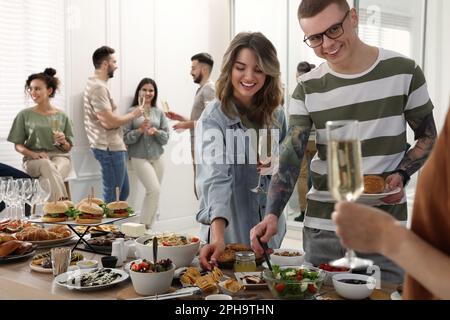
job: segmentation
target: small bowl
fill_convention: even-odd
[[[274,251],[270,256],[270,258],[272,265],[287,266],[299,266],[303,264],[305,259],[303,251],[298,249],[278,248],[280,249],[274,249]],[[290,256],[278,255],[282,253],[293,254],[300,254],[298,255]]]
[[[103,267],[108,268],[115,268],[118,260],[119,259],[115,256],[106,256],[101,258],[102,264]]]
[[[76,265],[81,269],[85,269],[96,268],[98,267],[98,261],[96,260],[80,260],[82,261],[78,261]]]
[[[205,297],[205,300],[232,300],[232,296],[225,294],[212,294]]]
[[[344,298],[354,300],[358,300],[367,298],[371,295],[376,285],[376,279],[372,276],[350,273],[344,273],[340,274],[335,274],[332,279],[333,285],[337,293]],[[353,281],[363,281],[366,283],[360,284],[348,283],[342,282],[342,280]]]

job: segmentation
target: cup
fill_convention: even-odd
[[[232,300],[232,297],[230,295],[224,294],[212,294],[205,297],[205,300]]]
[[[52,270],[55,277],[63,273],[67,272],[71,261],[71,249],[67,247],[64,247],[60,248],[52,248],[51,251]]]
[[[115,268],[118,260],[117,256],[106,256],[101,258],[103,268]]]
[[[125,257],[127,258],[131,258],[135,259],[136,257],[136,245],[134,240],[129,240],[124,243],[125,248],[125,251],[126,253]]]
[[[116,240],[112,243],[112,249],[111,256],[113,256],[117,257],[117,266],[122,266],[124,261],[123,254],[123,242]]]

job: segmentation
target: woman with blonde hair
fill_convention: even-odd
[[[23,155],[23,166],[25,170],[31,177],[49,180],[51,191],[50,200],[66,199],[68,195],[64,183],[71,170],[71,163],[69,152],[72,147],[73,130],[71,122],[65,113],[54,106],[49,100],[54,97],[60,81],[55,77],[56,71],[52,68],[47,68],[44,72],[31,74],[26,81],[25,88],[33,101],[36,105],[19,112],[14,121],[7,140],[14,143],[16,151]]]
[[[270,179],[270,175],[259,175],[264,168],[257,155],[259,137],[266,136],[267,140],[265,148],[271,153],[272,163],[271,168],[275,167],[276,152],[286,133],[286,124],[284,112],[280,106],[283,94],[280,77],[280,67],[275,47],[262,33],[239,33],[231,42],[224,56],[220,76],[216,83],[216,99],[206,108],[198,122],[195,135],[195,154],[197,173],[196,187],[200,202],[200,208],[196,219],[202,224],[201,237],[209,243],[203,247],[200,254],[200,261],[203,267],[210,269],[216,263],[218,258],[223,252],[227,243],[241,243],[250,245],[250,229],[261,221],[265,215],[266,192]],[[279,247],[285,232],[285,221],[280,219],[278,228],[279,232],[270,245],[274,247]],[[260,190],[254,193],[255,186]]]

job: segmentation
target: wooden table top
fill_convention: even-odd
[[[22,261],[0,264],[0,299],[8,299],[12,300],[19,299],[67,300],[105,300],[134,298],[139,297],[134,291],[130,279],[111,287],[100,290],[83,291],[77,290],[70,290],[53,282],[54,277],[52,273],[41,273],[30,269],[31,258]],[[255,289],[251,290],[246,290],[241,294],[234,299],[273,299],[272,295],[268,289]],[[375,290],[371,298],[375,300],[380,300],[389,299],[391,293],[395,291],[396,286],[387,284],[382,284],[382,290]],[[340,299],[332,287],[324,285],[320,291],[321,298],[328,300],[335,300]],[[94,259],[100,262],[102,255],[82,251],[81,252],[86,259]],[[196,295],[191,297],[181,298],[184,299],[203,299],[203,296]],[[233,270],[223,270],[226,275],[233,277]],[[177,289],[177,285],[174,281],[173,286]],[[45,251],[50,249],[39,250]]]

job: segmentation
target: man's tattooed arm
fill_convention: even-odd
[[[294,125],[289,128],[288,134],[281,146],[279,166],[278,172],[272,176],[268,192],[267,201],[267,212],[280,216],[290,197],[293,191],[299,175],[301,164],[308,140],[311,129],[311,126],[302,126]]]
[[[397,168],[404,170],[410,176],[420,169],[423,165],[427,159],[431,152],[435,142],[437,134],[436,128],[432,112],[427,117],[423,119],[421,123],[419,123],[412,121],[408,121],[409,125],[413,129],[415,136],[416,144],[407,153]]]

